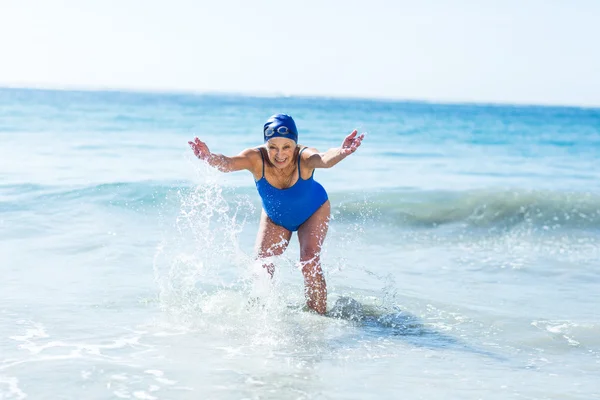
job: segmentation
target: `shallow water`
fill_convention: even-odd
[[[219,399],[433,398],[492,399],[587,399],[600,397],[599,241],[600,193],[597,159],[600,154],[600,111],[592,109],[403,103],[356,100],[273,98],[91,92],[61,92],[0,89],[0,390],[0,399],[46,398]],[[253,247],[260,207],[250,173],[220,174],[194,160],[186,142],[196,134],[205,139],[213,151],[231,154],[260,143],[261,121],[279,110],[293,114],[299,127],[301,142],[323,149],[339,145],[345,134],[356,127],[369,132],[360,151],[331,170],[318,170],[314,177],[327,188],[332,204],[333,219],[322,257],[328,283],[330,315],[338,299],[353,298],[361,306],[342,318],[319,316],[304,310],[296,240],[277,262],[276,280],[259,302],[253,302]]]

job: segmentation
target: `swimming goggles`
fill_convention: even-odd
[[[266,129],[265,129],[264,133],[265,137],[270,137],[274,135],[276,133],[278,133],[282,135],[286,135],[290,133],[292,131],[285,126],[279,126],[278,128],[274,128],[270,127]]]

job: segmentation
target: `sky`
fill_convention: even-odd
[[[449,102],[469,102],[600,106],[600,0],[479,0],[302,0],[143,0],[0,0],[0,86],[240,93],[254,95],[358,97]]]

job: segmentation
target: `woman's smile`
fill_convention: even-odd
[[[267,146],[269,157],[274,166],[281,168],[285,168],[293,157],[294,153],[296,149],[296,144],[292,140],[284,138],[273,138],[268,141]]]

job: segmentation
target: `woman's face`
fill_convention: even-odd
[[[285,168],[290,165],[293,160],[294,153],[296,148],[296,144],[293,140],[285,138],[279,137],[269,139],[266,145],[268,151],[269,159],[274,166],[281,169]]]

